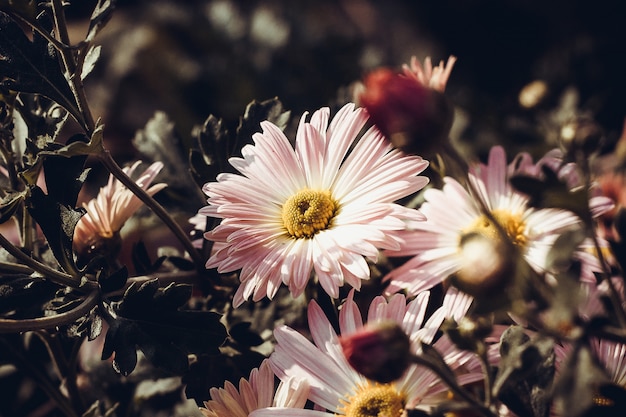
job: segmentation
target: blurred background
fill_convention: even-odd
[[[133,157],[132,137],[159,110],[165,112],[174,124],[174,130],[183,147],[188,146],[194,125],[201,124],[210,113],[221,118],[234,129],[248,102],[278,97],[297,120],[302,112],[351,100],[351,86],[371,69],[382,66],[398,68],[414,55],[421,59],[430,54],[437,63],[452,54],[459,57],[446,91],[458,109],[459,123],[453,134],[465,144],[481,152],[494,143],[502,143],[515,150],[531,150],[544,141],[546,120],[555,117],[555,108],[569,107],[593,116],[605,130],[608,147],[620,136],[626,109],[626,49],[623,22],[626,16],[620,1],[524,0],[442,0],[436,1],[310,0],[183,0],[120,0],[112,19],[96,41],[102,45],[101,61],[86,81],[95,115],[104,117],[108,143],[121,159]],[[84,35],[95,0],[74,1],[68,11],[77,40]],[[532,81],[539,81],[532,105],[520,105],[519,93]]]

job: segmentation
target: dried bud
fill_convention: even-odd
[[[448,141],[448,135],[452,124],[454,111],[453,107],[441,90],[434,89],[421,83],[415,78],[396,73],[389,69],[379,69],[369,74],[364,81],[365,89],[360,98],[361,103],[368,111],[372,120],[382,132],[392,143],[396,147],[407,153],[417,153],[429,157]]]
[[[374,381],[385,383],[393,381],[401,377],[409,365],[411,357],[409,338],[396,322],[382,322],[366,326],[357,332],[340,338],[341,345],[345,356],[351,366],[366,377]]]

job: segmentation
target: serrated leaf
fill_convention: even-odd
[[[218,174],[227,170],[229,153],[226,148],[226,144],[228,140],[228,132],[224,125],[222,120],[210,114],[205,121],[201,128],[197,128],[193,134],[197,143],[198,149],[191,149],[189,157],[189,163],[194,180],[201,188],[206,182],[215,181]]]
[[[33,36],[33,42],[29,40],[20,27],[5,12],[0,12],[0,71],[3,75],[2,86],[8,89],[20,92],[39,94],[49,98],[63,107],[74,116],[76,120],[84,126],[82,116],[71,89],[61,67],[59,58],[55,49],[49,45],[47,41],[35,32]]]
[[[154,297],[154,305],[156,309],[173,310],[184,305],[188,301],[192,294],[192,286],[185,284],[181,284],[171,283]]]
[[[274,98],[260,102],[253,101],[247,105],[245,112],[236,130],[236,136],[235,141],[231,144],[230,155],[239,154],[240,150],[247,144],[252,143],[252,136],[256,133],[261,131],[260,123],[264,121],[270,121],[282,130],[285,128],[290,116],[290,112],[284,110],[282,104],[278,98]]]
[[[128,269],[125,265],[123,267],[116,271],[108,275],[101,271],[98,273],[97,278],[98,283],[99,283],[103,293],[106,293],[116,291],[124,287],[128,279],[129,274]]]
[[[103,140],[103,133],[104,125],[98,121],[94,130],[88,142],[80,141],[75,141],[70,143],[54,152],[59,156],[71,157],[76,156],[99,155],[104,151]]]
[[[78,210],[68,206],[64,206],[54,199],[45,194],[38,186],[31,187],[30,194],[26,201],[27,208],[32,217],[37,221],[47,239],[50,248],[61,268],[71,275],[77,275],[78,271],[74,259],[72,244],[74,230],[78,222],[84,213],[83,209]]]
[[[136,363],[136,351],[138,347],[153,364],[174,374],[181,374],[188,368],[188,353],[217,352],[217,348],[222,344],[226,337],[226,329],[220,321],[221,317],[218,313],[203,311],[181,311],[180,307],[186,304],[191,294],[191,287],[180,284],[172,284],[165,288],[158,288],[158,279],[152,279],[141,284],[133,283],[127,290],[122,300],[112,305],[116,316],[107,334],[103,358],[110,357],[115,351],[116,367],[123,375],[132,372]],[[121,352],[121,359],[117,362],[118,348]]]

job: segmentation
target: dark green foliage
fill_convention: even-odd
[[[555,354],[553,348],[553,340],[546,337],[536,337],[531,339],[520,326],[511,326],[501,335],[500,349],[501,359],[493,387],[494,394],[505,404],[519,416],[546,417],[550,414],[550,391],[555,371]]]
[[[126,291],[122,300],[111,304],[115,317],[109,320],[109,328],[101,358],[105,359],[115,353],[114,368],[123,375],[128,375],[133,371],[137,363],[137,349],[141,350],[149,361],[155,366],[173,374],[182,375],[188,368],[188,354],[197,352],[208,353],[215,353],[226,337],[226,329],[220,322],[220,314],[204,311],[187,311],[181,310],[191,295],[191,286],[179,284],[172,284],[165,288],[159,288],[158,280],[154,279],[139,285],[133,283]]]
[[[210,181],[215,181],[216,176],[222,172],[233,172],[233,168],[228,163],[228,158],[235,156],[240,156],[242,147],[252,143],[252,136],[257,132],[261,131],[260,123],[266,120],[276,124],[282,131],[286,126],[290,115],[289,111],[284,111],[282,103],[275,98],[261,102],[253,101],[249,103],[244,114],[241,118],[234,137],[230,133],[225,127],[222,120],[212,115],[208,116],[202,127],[197,129],[194,135],[197,147],[190,150],[190,161],[191,171],[198,185],[201,186]]]
[[[0,61],[0,72],[4,77],[1,84],[4,88],[20,92],[40,94],[51,99],[63,107],[74,116],[80,123],[83,119],[71,89],[61,67],[57,51],[44,39],[39,35],[35,33],[31,42],[20,28],[5,12],[0,12]]]

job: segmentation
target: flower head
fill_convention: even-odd
[[[231,382],[227,381],[223,388],[212,388],[210,392],[211,400],[205,402],[203,407],[199,409],[205,417],[247,417],[253,410],[270,407],[278,407],[301,408],[305,405],[308,393],[308,383],[304,381],[289,380],[279,385],[278,389],[274,392],[274,374],[266,358],[259,367],[252,370],[248,380],[241,377],[238,390]]]
[[[409,67],[405,64],[402,75],[386,68],[375,70],[364,79],[365,89],[359,99],[370,113],[373,121],[390,140],[397,147],[408,153],[420,153],[428,155],[447,142],[453,118],[453,108],[443,93],[456,58],[450,57],[446,66],[442,63],[433,68],[430,58],[426,59],[423,68],[414,56]]]
[[[427,217],[427,221],[414,223],[403,235],[405,240],[401,250],[386,252],[391,256],[413,256],[408,262],[389,273],[386,278],[391,281],[388,291],[393,292],[405,289],[414,295],[433,286],[459,271],[469,261],[463,257],[472,254],[460,246],[473,234],[499,242],[500,232],[490,219],[486,218],[473,196],[454,179],[445,177],[443,189],[430,189],[423,193],[426,201],[419,210]],[[529,205],[529,197],[513,188],[509,183],[509,178],[519,172],[527,174],[541,171],[537,165],[553,163],[552,157],[533,166],[525,155],[508,165],[503,147],[495,147],[490,151],[488,165],[481,164],[470,168],[470,178],[483,202],[504,231],[507,238],[530,266],[538,272],[545,272],[548,252],[559,235],[568,229],[580,227],[580,219],[572,212],[556,208],[536,209]],[[582,281],[595,282],[593,271],[600,271],[596,257],[580,248],[574,255],[582,262]],[[604,200],[593,200],[592,203],[604,204]],[[483,266],[486,271],[490,270],[490,265]],[[509,267],[504,262],[503,271]],[[474,282],[481,282],[473,277]],[[501,269],[497,264],[495,270]]]
[[[136,196],[111,174],[107,185],[101,188],[97,197],[83,204],[86,212],[76,225],[73,242],[78,253],[86,253],[92,250],[103,242],[114,238],[128,220],[143,204],[140,199]],[[168,186],[162,183],[150,185],[163,166],[162,162],[154,162],[135,182],[151,196]],[[131,177],[141,161],[137,161],[132,166],[124,168],[124,172]]]
[[[243,158],[231,158],[230,163],[243,175],[219,174],[217,181],[204,185],[209,205],[199,210],[200,214],[221,218],[221,224],[204,235],[208,239],[222,244],[206,263],[207,268],[216,267],[219,272],[229,272],[241,269],[240,284],[233,302],[237,306],[252,297],[255,302],[266,296],[272,298],[283,282],[295,297],[302,293],[313,270],[325,291],[335,299],[339,294],[339,287],[347,283],[358,290],[361,280],[369,278],[370,272],[365,257],[375,261],[380,249],[399,248],[396,236],[408,220],[417,221],[424,217],[416,211],[392,202],[424,188],[429,179],[419,175],[429,164],[419,156],[409,156],[391,148],[378,129],[371,127],[359,139],[359,133],[368,121],[368,112],[349,103],[341,109],[330,122],[328,108],[316,111],[308,122],[305,114],[300,121],[294,148],[280,129],[270,122],[262,122],[262,132],[253,135],[254,145],[247,145],[242,150]]]
[[[388,383],[375,382],[366,378],[351,367],[343,353],[339,337],[317,303],[311,300],[308,310],[309,327],[314,344],[296,331],[286,326],[277,327],[274,334],[278,343],[269,361],[277,376],[282,380],[292,379],[309,381],[310,387],[309,400],[328,412],[299,410],[296,414],[285,408],[274,408],[255,411],[253,417],[286,415],[313,416],[319,417],[341,415],[350,417],[376,415],[400,416],[405,410],[428,404],[436,395],[446,392],[446,388],[434,373],[411,363],[400,378]],[[420,350],[420,342],[431,343],[441,323],[446,317],[465,313],[468,306],[467,299],[456,293],[451,293],[444,302],[444,306],[439,309],[424,323],[429,294],[423,293],[409,303],[403,295],[396,294],[388,301],[382,296],[375,297],[369,308],[367,320],[368,324],[392,321],[399,325],[410,338],[413,354]],[[471,363],[472,354],[455,349],[444,335],[433,345],[442,355],[453,370],[463,366],[468,371],[459,380],[462,384],[482,379],[479,365],[475,368]],[[360,311],[353,299],[353,290],[341,308],[339,318],[339,327],[343,337],[362,331],[364,324]]]

